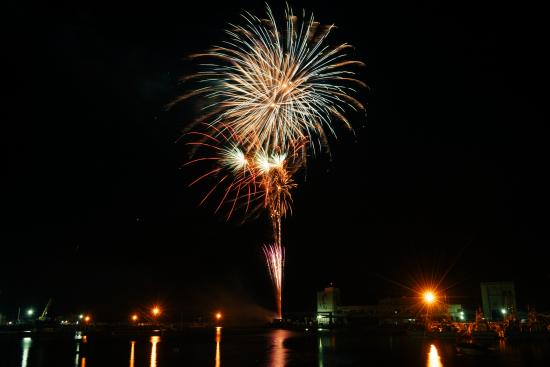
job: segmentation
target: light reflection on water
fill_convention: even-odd
[[[135,341],[131,341],[131,347],[130,354],[129,367],[134,367],[135,359],[134,357],[135,353]]]
[[[430,344],[430,350],[428,354],[428,359],[427,366],[430,367],[443,367],[443,365],[441,362],[438,350],[434,344]]]
[[[325,353],[328,349],[330,351],[335,349],[336,343],[336,338],[334,334],[322,334],[318,336],[318,366],[323,367],[325,363]]]
[[[22,339],[22,358],[21,367],[27,367],[29,351],[32,343],[32,339],[30,337],[26,337]]]
[[[151,350],[150,367],[157,367],[157,343],[160,342],[160,337],[158,336],[151,336],[150,340],[152,345]]]
[[[324,365],[323,345],[323,342],[322,337],[319,337],[318,340],[318,355],[319,367],[323,367]]]
[[[86,358],[84,357],[80,357],[80,350],[81,342],[85,344],[86,342],[87,344],[87,337],[86,335],[82,335],[82,331],[77,331],[74,338],[76,341],[76,353],[74,363],[75,367],[85,367],[86,365]]]
[[[76,345],[75,365],[75,367],[78,367],[79,365],[79,359],[80,345],[78,342]]]
[[[221,327],[217,326],[219,327],[216,327],[216,339],[215,337],[216,343],[215,362],[215,367],[220,367],[221,365],[220,347],[221,337]]]
[[[110,343],[98,343],[95,338],[88,339],[86,344],[84,335],[74,341],[68,338],[56,339],[54,343],[50,339],[22,336],[4,346],[0,342],[0,359],[13,348],[14,343],[17,349],[15,359],[5,367],[45,367],[55,364],[43,364],[52,360],[64,360],[65,366],[84,367],[120,367],[127,363],[132,367],[176,367],[188,365],[197,365],[197,358],[209,365],[213,362],[215,367],[221,367],[222,357],[225,365],[251,365],[262,360],[262,365],[270,367],[282,367],[290,365],[314,365],[321,367],[336,365],[342,361],[354,362],[348,365],[422,365],[430,367],[471,364],[481,357],[455,356],[456,341],[437,341],[419,340],[402,337],[369,336],[334,332],[306,333],[284,330],[236,331],[219,328],[166,339],[161,336],[144,335],[115,338]],[[504,341],[494,341],[494,353],[488,356],[480,356],[487,360],[502,362],[502,366],[537,365],[550,366],[547,362],[550,356],[549,342],[515,343],[509,344]],[[224,344],[224,356],[221,355],[222,331]]]
[[[287,359],[287,355],[288,351],[284,346],[284,341],[292,334],[287,330],[278,329],[274,330],[271,336],[271,351],[269,361],[269,366],[274,367],[281,367],[286,365]]]

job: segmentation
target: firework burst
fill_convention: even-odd
[[[254,151],[248,151],[238,143],[238,139],[220,136],[216,137],[202,133],[198,137],[205,140],[200,142],[193,141],[187,144],[203,147],[198,154],[184,165],[200,164],[208,169],[204,173],[190,183],[190,186],[206,180],[211,181],[212,187],[203,198],[202,202],[218,193],[216,212],[220,210],[225,206],[227,210],[227,220],[231,217],[236,208],[244,208],[245,217],[261,213],[265,208],[272,217],[284,217],[291,212],[292,197],[291,192],[297,185],[293,178],[295,173],[303,166],[302,153],[306,146],[306,142],[294,142],[291,150],[285,153],[277,152],[269,152],[260,148]],[[193,131],[191,136],[198,136]]]
[[[347,58],[350,45],[344,43],[336,46],[327,45],[327,38],[335,26],[322,26],[312,17],[304,13],[301,21],[287,6],[284,22],[278,23],[268,5],[265,20],[247,12],[242,15],[243,25],[232,25],[226,31],[228,38],[220,45],[192,57],[203,61],[199,72],[182,80],[198,83],[193,91],[177,99],[174,103],[196,96],[201,97],[205,107],[188,134],[194,157],[187,164],[202,163],[209,168],[189,185],[211,179],[212,185],[200,203],[217,195],[216,212],[227,206],[227,220],[239,208],[244,208],[245,217],[252,213],[268,212],[272,226],[274,244],[264,245],[263,250],[276,293],[278,318],[282,316],[282,290],[284,259],[284,248],[282,244],[282,219],[292,211],[292,190],[297,186],[294,179],[296,172],[305,166],[309,151],[314,153],[323,146],[328,148],[327,135],[334,135],[338,124],[351,129],[351,125],[345,115],[350,111],[364,110],[363,105],[354,97],[357,86],[366,87],[364,83],[356,78],[352,68],[364,63]]]
[[[296,141],[317,142],[321,145],[326,142],[326,131],[335,134],[334,122],[339,121],[351,130],[351,126],[345,115],[346,111],[365,109],[355,97],[355,86],[365,86],[350,68],[354,65],[364,65],[361,61],[349,60],[347,53],[351,46],[345,43],[334,47],[327,44],[326,40],[334,26],[321,26],[312,15],[300,22],[289,7],[285,12],[286,22],[280,28],[271,10],[267,6],[267,19],[261,19],[249,13],[243,14],[244,25],[233,25],[226,32],[229,37],[224,43],[194,57],[205,59],[200,72],[184,79],[197,81],[200,85],[194,91],[181,97],[179,100],[198,95],[203,96],[208,101],[202,116],[198,121],[219,132],[229,130],[237,136],[247,152],[262,149],[269,151],[287,152]]]

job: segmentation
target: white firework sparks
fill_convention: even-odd
[[[299,21],[290,8],[285,11],[286,21],[281,31],[271,11],[267,6],[267,19],[261,19],[249,13],[243,14],[244,25],[233,25],[227,32],[229,39],[222,44],[196,56],[209,58],[208,63],[202,64],[203,70],[188,79],[196,78],[204,86],[181,98],[200,94],[210,101],[201,121],[218,131],[230,130],[232,135],[240,138],[239,144],[247,149],[286,152],[294,141],[303,140],[326,143],[326,130],[335,135],[334,122],[339,121],[351,130],[351,126],[345,115],[347,110],[363,109],[363,105],[354,97],[354,85],[366,86],[355,75],[350,66],[364,63],[348,59],[347,51],[352,47],[346,43],[333,47],[327,44],[326,39],[334,26],[321,26],[312,15],[306,20]]]

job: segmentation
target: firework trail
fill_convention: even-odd
[[[282,320],[282,290],[283,284],[284,262],[285,251],[279,242],[274,244],[264,245],[263,250],[267,265],[270,276],[274,285],[275,294],[277,305],[277,318]]]
[[[202,163],[210,168],[189,185],[208,180],[213,184],[200,203],[217,196],[216,212],[226,206],[228,220],[237,209],[244,209],[245,215],[267,211],[272,225],[274,243],[262,247],[276,292],[278,316],[282,316],[281,306],[282,274],[284,266],[284,249],[282,245],[282,219],[291,212],[292,197],[291,192],[296,186],[293,176],[306,164],[308,153],[328,148],[327,134],[335,136],[336,123],[350,129],[351,125],[345,115],[349,111],[365,110],[363,106],[354,96],[356,86],[367,87],[364,83],[356,78],[352,67],[364,64],[359,61],[349,59],[347,53],[352,47],[346,43],[335,46],[328,45],[326,41],[334,26],[321,26],[312,14],[308,17],[303,13],[301,21],[287,5],[284,22],[278,24],[268,5],[265,20],[247,12],[242,15],[243,25],[231,25],[226,31],[228,38],[220,45],[191,58],[203,60],[199,72],[181,80],[197,84],[193,91],[178,98],[173,104],[192,97],[200,97],[204,106],[201,114],[188,133],[194,156],[187,164]]]

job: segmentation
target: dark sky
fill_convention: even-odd
[[[364,2],[344,1],[292,1],[293,8],[312,10],[319,21],[338,25],[331,42],[349,42],[356,46],[355,57],[367,62],[360,76],[371,88],[360,96],[368,106],[366,117],[354,116],[355,136],[342,130],[332,146],[332,159],[321,157],[309,166],[295,193],[294,215],[284,222],[284,240],[287,250],[285,309],[295,311],[312,310],[316,291],[332,281],[341,287],[345,304],[375,302],[379,297],[412,294],[405,287],[443,278],[441,285],[456,302],[478,305],[480,280],[515,280],[520,305],[535,304],[548,311],[550,305],[548,160],[549,156],[547,24],[542,10],[519,1],[511,5],[463,1],[453,5],[445,1]],[[274,308],[271,287],[259,247],[271,238],[266,217],[242,225],[214,214],[211,206],[198,207],[203,188],[186,188],[193,176],[180,166],[187,160],[186,146],[175,141],[192,118],[193,105],[166,112],[164,106],[185,90],[176,80],[193,69],[184,57],[220,41],[227,22],[236,22],[243,8],[261,14],[264,5],[261,1],[193,2],[181,1],[173,3],[71,4],[59,8],[12,1],[5,10],[8,31],[2,52],[9,65],[4,69],[3,147],[7,147],[2,206],[3,214],[0,257],[0,313],[14,314],[17,306],[42,305],[53,296],[53,313],[88,311],[104,319],[124,318],[131,310],[159,302],[171,315],[183,310],[190,316],[220,308]],[[285,3],[270,3],[280,15]]]

